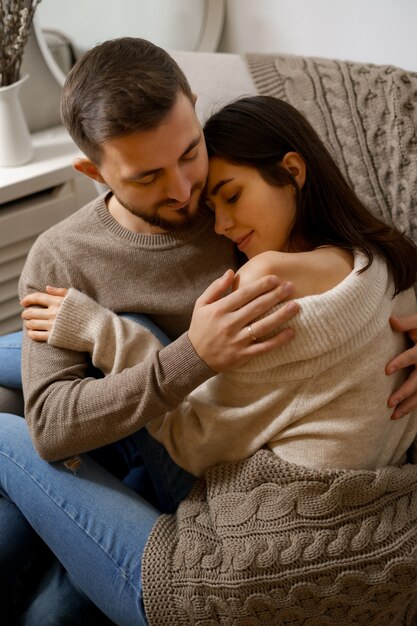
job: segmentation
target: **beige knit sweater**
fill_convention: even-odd
[[[364,256],[356,255],[353,271],[336,287],[322,294],[298,299],[302,310],[288,325],[295,330],[295,339],[287,345],[271,353],[258,357],[241,367],[208,380],[190,394],[187,399],[172,411],[148,423],[147,428],[155,438],[161,441],[178,464],[196,475],[202,475],[207,468],[220,462],[244,459],[266,444],[287,462],[319,468],[373,469],[400,462],[417,434],[416,414],[397,421],[390,420],[391,411],[386,404],[389,394],[402,383],[406,374],[402,372],[387,378],[383,367],[392,357],[406,349],[405,336],[390,329],[389,316],[413,313],[417,307],[414,291],[410,289],[392,299],[393,287],[389,280],[385,263],[378,258],[363,274],[356,273],[367,263]],[[115,374],[145,358],[160,345],[150,336],[146,346],[133,321],[119,318],[72,288],[65,300],[54,326],[50,339],[52,345],[90,352],[94,365],[107,374]]]

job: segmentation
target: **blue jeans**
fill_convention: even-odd
[[[162,513],[126,486],[86,455],[82,455],[83,462],[75,474],[61,462],[51,464],[42,460],[34,450],[25,421],[14,415],[2,414],[0,420],[0,491],[7,499],[15,504],[29,523],[57,557],[71,577],[99,609],[118,626],[147,626],[142,600],[141,573],[143,551],[154,524]]]
[[[149,436],[145,428],[130,437],[91,452],[88,456],[146,499],[159,512],[173,512],[179,503],[188,493],[194,481],[193,477],[174,464],[162,445]],[[18,622],[19,626],[55,625],[60,626],[84,623],[94,626],[105,626],[110,623],[89,601],[78,587],[71,573],[66,571],[59,562],[54,561],[43,576],[41,585],[35,591],[29,607]],[[44,563],[45,545],[27,523],[18,508],[6,498],[0,498],[0,528],[9,531],[0,535],[0,583],[4,580],[3,590],[24,587],[23,582],[31,578],[28,572],[37,571],[33,564],[37,562],[39,555],[44,556],[40,561]],[[21,387],[20,366],[22,332],[0,337],[0,385]],[[127,315],[151,330],[165,346],[170,340],[147,317],[138,315]],[[0,414],[0,437],[8,425],[9,416]],[[2,547],[7,547],[8,558],[3,557]],[[14,594],[5,592],[8,602]],[[113,510],[114,518],[118,516],[117,505]],[[22,532],[18,533],[9,529],[22,528]],[[16,441],[16,447],[21,445]]]
[[[22,336],[22,331],[11,333],[11,334],[0,336],[0,386],[9,387],[16,389],[21,389],[22,385],[21,374],[21,358]]]

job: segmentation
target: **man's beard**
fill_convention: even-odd
[[[200,212],[200,204],[197,200],[197,207],[194,213],[190,215],[190,204],[175,211],[176,218],[182,218],[178,221],[173,221],[165,219],[157,214],[158,208],[163,207],[169,208],[171,204],[178,204],[170,200],[166,200],[155,207],[153,213],[145,213],[135,206],[124,201],[113,192],[118,202],[122,206],[134,216],[139,218],[151,226],[159,228],[166,231],[178,231],[190,226],[198,217]],[[191,202],[194,192],[202,189],[203,185],[197,183],[192,189],[190,199]]]

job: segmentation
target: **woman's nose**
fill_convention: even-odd
[[[233,227],[233,220],[230,212],[222,208],[215,208],[215,232],[220,235],[224,235],[228,236],[227,234],[229,230]]]

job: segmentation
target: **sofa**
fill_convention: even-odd
[[[218,107],[240,96],[259,93],[279,97],[289,102],[304,113],[329,148],[346,178],[369,207],[382,219],[393,222],[417,241],[417,74],[391,66],[381,66],[364,63],[290,55],[174,52],[173,56],[185,72],[197,97],[197,111],[202,121]]]

